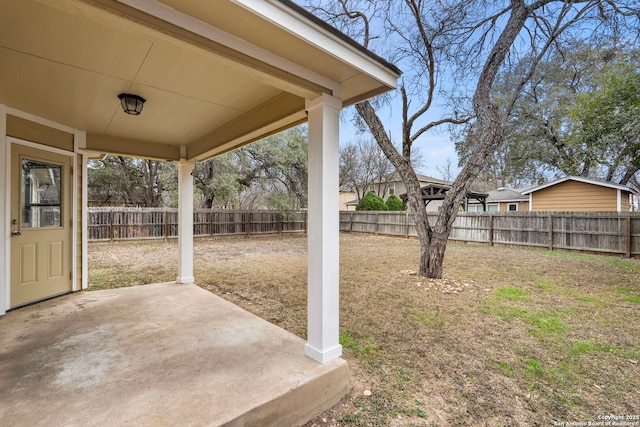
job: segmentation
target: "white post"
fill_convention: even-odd
[[[621,212],[622,210],[622,191],[619,189],[617,189],[617,212]]]
[[[341,108],[341,100],[324,93],[321,97],[307,102],[306,107],[308,114],[308,247],[308,341],[305,347],[305,355],[323,364],[342,355],[342,348],[339,342],[339,181],[338,173],[339,165],[339,112]]]
[[[10,227],[9,223],[10,213],[10,193],[9,189],[10,181],[10,173],[11,169],[9,147],[6,136],[6,110],[4,105],[0,104],[0,203],[1,201],[0,210],[0,316],[5,314],[10,305],[10,273],[9,269],[10,261]]]
[[[178,170],[178,238],[179,258],[177,283],[181,284],[194,282],[193,271],[193,180],[192,173],[195,165],[195,161],[188,161],[181,159],[177,166]]]

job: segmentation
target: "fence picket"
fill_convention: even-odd
[[[138,240],[149,239],[168,239],[177,237],[177,225],[178,215],[176,209],[140,208],[89,208],[88,213],[88,241],[95,241]],[[239,235],[296,233],[306,233],[306,212],[294,212],[286,216],[274,211],[265,211],[255,212],[222,210],[218,211],[202,210],[195,210],[194,215],[194,236]]]
[[[640,255],[640,213],[592,212],[536,212],[474,213],[464,212],[458,214],[449,238],[451,240],[470,242],[541,247],[552,249],[564,249],[625,255],[628,257]],[[412,217],[406,213],[386,212],[342,211],[340,215],[340,231],[349,231],[415,237],[416,233]],[[437,213],[428,213],[429,223],[434,224],[437,218]]]
[[[640,213],[541,212],[471,213],[458,213],[449,240],[485,243],[529,246],[619,254],[628,257],[640,255]],[[88,218],[88,241],[103,241],[151,239],[167,239],[177,237],[177,209],[90,208]],[[194,214],[194,236],[250,235],[263,234],[307,233],[307,211],[294,212],[286,216],[276,211],[196,210]],[[413,217],[405,212],[395,212],[341,211],[340,216],[340,231],[360,232],[409,237],[416,235]],[[437,213],[427,213],[430,223],[435,223]]]

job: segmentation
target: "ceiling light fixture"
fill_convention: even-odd
[[[132,115],[138,115],[142,112],[143,105],[146,101],[145,99],[137,95],[131,94],[123,93],[117,96],[121,100],[121,105],[125,113]]]

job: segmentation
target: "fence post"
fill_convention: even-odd
[[[375,225],[375,230],[374,235],[377,235],[379,232],[379,212],[376,212],[375,216],[376,220]]]
[[[349,231],[352,232],[353,230],[353,211],[351,211],[350,214],[350,222]]]
[[[110,241],[113,242],[114,238],[114,233],[113,226],[114,228],[113,219],[113,215],[114,213],[112,209],[109,213],[109,233]]]
[[[308,210],[304,212],[304,230],[305,234],[307,234],[308,226]]]
[[[410,229],[409,222],[409,217],[408,210],[409,209],[405,210],[405,232],[406,238],[409,238],[409,227]]]
[[[489,242],[490,246],[493,246],[494,244],[494,215],[490,214],[489,217]]]
[[[553,225],[553,215],[549,214],[548,218],[549,224],[548,228],[549,230],[549,250],[552,251],[553,249],[554,234],[553,233],[554,230]]]
[[[245,224],[245,228],[246,236],[248,237],[250,236],[251,224],[251,212],[249,211],[246,212]]]
[[[208,213],[210,237],[213,237],[214,235],[214,220],[213,222],[214,215],[213,211],[210,209],[209,208]]]
[[[167,242],[168,240],[168,234],[169,230],[168,223],[168,211],[165,209],[163,212],[163,229],[164,241]]]
[[[283,232],[283,217],[282,213],[277,213],[278,223],[278,233],[280,236]]]
[[[632,240],[632,235],[631,230],[632,226],[631,215],[627,213],[626,220],[626,233],[625,244],[626,248],[625,255],[627,258],[631,258]]]

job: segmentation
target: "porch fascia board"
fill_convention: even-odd
[[[307,118],[304,112],[305,100],[292,94],[282,93],[263,104],[188,145],[187,150],[187,158],[202,160],[231,150],[305,121]]]
[[[360,71],[374,78],[383,84],[389,89],[395,89],[400,74],[398,70],[393,70],[378,60],[372,61],[372,57],[351,45],[331,32],[326,30],[316,23],[311,21],[291,6],[286,5],[287,1],[231,0],[267,20],[282,28],[344,62],[348,63]]]
[[[160,144],[142,140],[91,133],[86,133],[86,146],[83,148],[88,152],[95,152],[159,160],[171,160],[178,161],[180,158],[180,148],[178,145]]]

